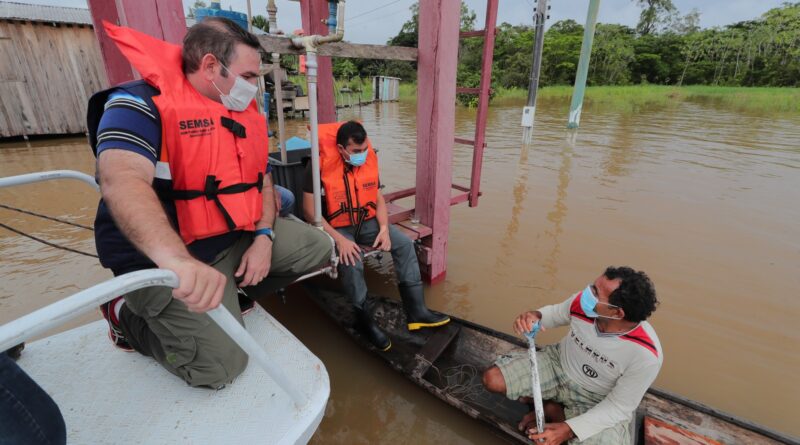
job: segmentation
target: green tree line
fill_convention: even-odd
[[[635,28],[617,24],[597,24],[588,80],[590,85],[626,85],[646,83],[670,85],[780,86],[800,87],[800,2],[786,3],[765,13],[760,17],[721,27],[702,29],[698,26],[699,14],[695,11],[681,16],[669,0],[636,0],[643,8],[639,23]],[[493,65],[493,87],[527,88],[532,60],[533,27],[503,23],[498,26]],[[583,35],[583,26],[573,20],[562,20],[549,27],[545,36],[540,84],[544,86],[573,84]],[[334,62],[334,74],[340,77],[383,75],[397,76],[407,81],[415,81],[416,68],[412,63],[391,61],[339,59]],[[477,86],[480,80],[481,53],[482,39],[463,39],[459,54],[458,83],[464,86]],[[411,6],[412,17],[387,44],[391,45],[417,46],[418,5]],[[475,13],[462,6],[461,26],[463,30],[474,29]]]

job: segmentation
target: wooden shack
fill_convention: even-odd
[[[88,98],[95,92],[104,88],[108,85],[98,43],[93,30],[91,14],[86,9],[33,5],[0,1],[0,139],[12,137],[43,135],[78,134],[86,132],[86,112]]]

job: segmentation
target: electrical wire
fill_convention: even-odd
[[[358,25],[367,24],[382,23],[372,18],[367,18],[361,20],[354,23],[348,23],[348,26],[354,26]],[[403,12],[407,12],[408,11],[405,7],[401,9],[381,16],[381,19],[392,16],[396,15]]]
[[[393,1],[373,9],[356,15],[351,17],[346,18],[346,23],[354,19],[371,13],[399,2],[403,0],[393,0]]]

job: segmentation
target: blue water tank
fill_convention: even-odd
[[[222,10],[219,2],[211,1],[209,8],[198,8],[194,11],[196,19],[198,23],[209,17],[223,17],[232,20],[245,30],[248,30],[247,14],[238,12]]]

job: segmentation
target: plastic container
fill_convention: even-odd
[[[269,162],[272,167],[272,177],[274,183],[290,190],[295,195],[295,205],[293,212],[299,219],[304,219],[302,210],[303,194],[303,189],[305,178],[305,164],[310,161],[311,153],[310,148],[296,149],[287,151],[287,163],[281,162],[281,152],[269,153]]]
[[[248,28],[247,14],[233,11],[222,10],[220,6],[220,2],[211,2],[209,8],[198,8],[194,10],[195,16],[198,23],[209,17],[221,17],[231,19],[246,31]]]

